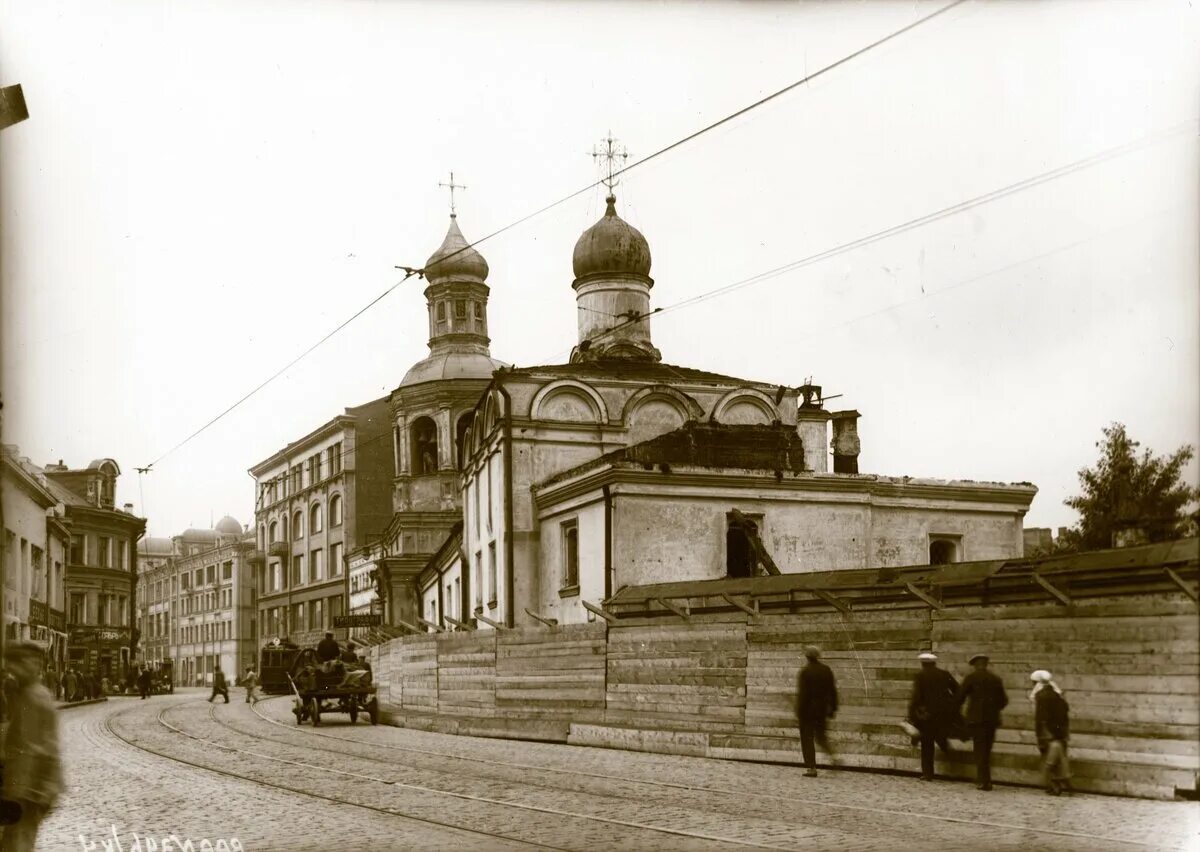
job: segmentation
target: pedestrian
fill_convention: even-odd
[[[75,671],[73,667],[69,667],[66,671],[63,677],[63,698],[68,704],[74,700],[74,694],[77,687],[77,679]]]
[[[1039,750],[1043,757],[1042,768],[1043,778],[1048,794],[1058,796],[1064,791],[1071,791],[1067,741],[1069,736],[1069,706],[1049,671],[1037,670],[1030,675],[1035,685],[1029,696],[1034,705],[1036,738]]]
[[[136,680],[137,686],[141,699],[148,699],[151,689],[151,681],[152,677],[149,669],[144,667],[140,671]]]
[[[934,777],[934,748],[935,744],[948,756],[952,754],[946,737],[956,729],[958,721],[956,698],[958,685],[954,677],[948,672],[937,667],[937,656],[931,652],[923,652],[918,657],[922,669],[915,675],[908,710],[908,722],[918,730],[921,755],[922,781],[932,781]]]
[[[212,694],[208,700],[210,703],[219,695],[223,696],[225,703],[229,703],[228,687],[225,676],[219,665],[215,667]]]
[[[973,669],[963,680],[956,699],[959,706],[966,702],[965,720],[972,736],[976,770],[977,788],[984,791],[992,791],[991,770],[991,756],[996,731],[1001,724],[1001,711],[1007,706],[1008,698],[1001,679],[988,670],[989,657],[985,654],[977,653],[968,660]]]
[[[804,649],[806,665],[800,669],[797,678],[797,713],[802,752],[806,767],[805,777],[816,777],[815,745],[819,744],[829,756],[831,763],[836,763],[836,756],[827,739],[827,721],[833,718],[837,710],[837,694],[835,678],[831,669],[819,660],[820,650],[813,646],[809,646]]]
[[[62,789],[62,779],[55,706],[51,694],[39,680],[42,657],[41,647],[29,642],[16,642],[9,645],[6,652],[7,662],[19,686],[9,707],[10,722],[5,739],[3,798],[18,803],[21,818],[15,823],[5,827],[0,847],[5,852],[33,852],[42,819],[55,803]]]
[[[256,695],[256,691],[258,687],[258,678],[252,666],[248,666],[245,677],[243,679],[243,684],[246,689],[246,703],[255,703],[258,699]]]
[[[348,640],[344,649],[341,653],[340,658],[341,662],[353,664],[358,662],[358,658],[355,650],[356,646],[353,642]]]

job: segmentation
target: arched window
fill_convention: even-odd
[[[292,522],[292,540],[297,540],[303,538],[303,521],[304,519],[302,511],[298,511],[293,515]]]
[[[259,525],[258,532],[258,546],[260,550],[265,549],[266,545],[266,526],[261,524]]]
[[[468,456],[468,449],[465,445],[467,436],[466,434],[471,425],[474,416],[474,412],[469,412],[459,417],[456,426],[456,450],[457,466],[461,470]]]
[[[329,522],[331,527],[336,527],[341,525],[343,521],[342,498],[336,494],[330,498],[329,509]]]
[[[314,503],[310,509],[310,518],[309,527],[310,535],[321,532],[323,528],[323,517],[322,508],[319,503]]]
[[[278,522],[272,521],[269,528],[269,535],[268,542],[271,543],[278,541]]]
[[[436,473],[438,468],[438,444],[437,429],[433,420],[428,417],[420,417],[415,420],[411,428],[412,461],[411,468],[413,475],[423,475]]]
[[[958,541],[948,538],[931,539],[930,545],[929,560],[931,565],[940,565],[951,564],[958,561]]]

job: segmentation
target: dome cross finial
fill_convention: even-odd
[[[615,176],[625,170],[625,165],[629,156],[628,150],[622,145],[618,145],[619,140],[612,137],[611,129],[605,138],[601,140],[602,147],[593,146],[591,154],[593,160],[602,170],[602,176],[599,181],[607,187],[611,196],[615,187],[619,182]]]
[[[439,182],[439,187],[444,187],[449,189],[451,217],[456,216],[455,189],[466,189],[466,185],[460,185],[455,183],[453,170],[449,172],[449,183],[443,183]]]

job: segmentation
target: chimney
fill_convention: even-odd
[[[822,406],[821,387],[807,383],[799,388],[802,397],[802,401],[797,412],[797,430],[803,444],[805,467],[808,471],[823,473],[828,472],[828,425],[831,415]]]
[[[859,473],[858,461],[861,445],[857,430],[857,422],[861,414],[855,410],[836,411],[832,415],[832,424],[833,438],[831,443],[834,461],[834,473],[855,474]]]

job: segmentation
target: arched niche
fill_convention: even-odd
[[[575,380],[561,380],[548,384],[539,390],[532,401],[531,410],[532,418],[536,420],[589,423],[600,423],[607,422],[607,411],[602,398],[595,390],[586,384]]]
[[[690,420],[700,419],[702,412],[695,400],[669,386],[653,386],[643,389],[631,396],[624,407],[623,420],[630,444],[637,443],[677,429]]]
[[[411,473],[418,476],[436,473],[438,468],[438,435],[436,423],[429,416],[422,416],[414,419],[409,428],[411,461],[410,465]]]
[[[768,425],[779,419],[772,399],[762,392],[749,388],[732,390],[719,400],[713,409],[713,420],[719,423],[729,425]]]
[[[455,448],[457,468],[461,470],[464,466],[465,460],[471,456],[473,450],[469,444],[471,437],[470,432],[475,413],[473,409],[460,415],[455,422]]]

